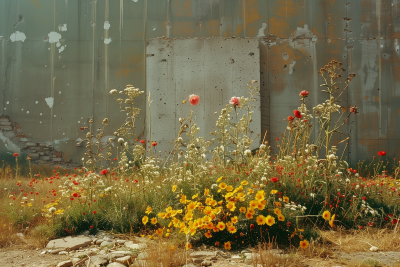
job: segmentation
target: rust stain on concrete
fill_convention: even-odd
[[[365,101],[367,101],[369,97],[368,95],[365,95],[364,98]]]
[[[269,23],[270,31],[272,34],[276,35],[281,38],[287,38],[291,35],[289,21],[288,19],[294,16],[298,15],[299,11],[302,9],[300,1],[286,0],[278,0],[272,8],[272,12],[274,15],[269,19]]]
[[[34,5],[35,8],[40,8],[41,7],[41,3],[37,0],[30,0]]]
[[[119,77],[127,77],[131,72],[140,71],[142,70],[136,66],[142,59],[143,61],[143,57],[141,53],[136,53],[132,56],[128,48],[128,62],[120,65],[123,68],[117,71],[116,76]]]
[[[209,36],[218,37],[220,33],[219,20],[210,20],[205,22],[206,26],[206,35]]]
[[[375,101],[378,102],[379,102],[379,98],[380,100],[379,96],[375,96]]]
[[[182,0],[172,0],[172,6],[173,14],[174,16],[185,17],[191,17],[192,15],[192,10],[191,12],[192,5],[191,0],[183,1],[183,3],[182,4]]]
[[[240,2],[245,1],[243,6],[243,2],[241,5],[242,9],[244,8],[244,12],[243,12],[245,17],[244,20],[244,27],[243,27],[246,31],[246,36],[253,37],[257,36],[258,30],[261,26],[261,22],[259,26],[257,23],[260,18],[262,18],[259,13],[258,0],[243,0]]]
[[[359,133],[358,138],[363,139],[377,139],[378,137],[378,131],[379,127],[378,114],[377,112],[363,112],[365,113],[361,113],[357,114],[357,120],[360,120],[358,132]]]
[[[195,32],[195,25],[192,21],[189,21],[185,22],[174,22],[173,25],[173,34],[174,36],[187,37],[193,37]]]

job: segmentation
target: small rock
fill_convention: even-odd
[[[204,260],[201,264],[201,266],[211,266],[212,265],[212,261],[206,260]]]
[[[90,259],[85,261],[85,265],[88,267],[99,267],[107,263],[108,261],[107,257],[103,255],[96,255],[91,257],[90,258]]]
[[[193,263],[197,264],[202,263],[204,259],[202,258],[194,258],[192,259]]]
[[[147,247],[147,245],[142,243],[140,244],[136,244],[131,241],[128,241],[124,243],[124,246],[134,250],[139,250],[143,249]]]
[[[82,259],[78,258],[72,258],[71,260],[73,264],[74,265]]]
[[[250,253],[252,253],[252,250],[248,248],[246,249],[242,251],[241,250],[241,254]]]
[[[114,242],[104,241],[100,244],[100,247],[110,246],[114,246]]]
[[[231,259],[241,259],[241,256],[237,255],[235,255],[231,257],[233,258]]]
[[[107,267],[127,267],[125,265],[120,263],[114,262],[112,263],[107,265]]]
[[[47,253],[47,251],[43,251],[39,254],[42,255]]]
[[[181,267],[197,267],[197,266],[191,263],[190,263],[188,264],[187,264]]]
[[[93,242],[97,245],[99,245],[103,242],[105,241],[102,239],[97,239],[96,242]]]
[[[116,258],[115,261],[116,262],[123,264],[129,265],[132,261],[131,260],[131,256],[126,256],[124,257]]]
[[[68,267],[73,266],[73,264],[71,260],[67,260],[69,261],[64,261],[57,264],[57,267]]]
[[[114,242],[114,239],[109,237],[104,237],[103,240],[109,242]]]
[[[120,245],[122,245],[128,241],[126,240],[116,240],[116,242]]]
[[[68,252],[66,251],[61,251],[57,254],[62,255],[68,255]]]
[[[68,237],[52,240],[47,244],[46,248],[54,250],[60,249],[57,253],[60,251],[65,250],[69,251],[71,250],[75,250],[81,247],[85,247],[90,245],[92,241],[92,239],[88,237],[82,236],[72,237]]]
[[[62,249],[57,249],[53,250],[49,250],[48,252],[52,254],[57,254],[62,251],[64,250]]]

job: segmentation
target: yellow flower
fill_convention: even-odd
[[[146,225],[148,221],[148,217],[146,216],[145,215],[142,219],[143,224]]]
[[[223,203],[222,199],[221,201],[218,202],[219,205],[222,205]]]
[[[225,229],[225,224],[223,222],[219,222],[216,227],[221,231]]]
[[[211,238],[212,236],[210,231],[209,231],[205,233],[205,235],[207,238]]]
[[[227,185],[226,183],[220,183],[219,186],[219,188],[224,189],[228,186]]]
[[[189,243],[187,243],[186,246],[186,250],[188,250],[192,248],[192,245]]]
[[[59,215],[63,214],[64,210],[62,209],[60,209],[54,212],[56,213],[53,214],[58,214]]]
[[[329,220],[329,224],[331,227],[335,227],[334,222],[336,215],[335,217],[335,213],[331,218],[330,222]]]
[[[271,194],[275,194],[279,191],[276,190],[271,190]]]
[[[303,240],[305,241],[300,241],[300,246],[303,250],[304,249],[308,248],[309,244],[307,240]]]
[[[175,192],[177,188],[177,185],[173,185],[172,188],[172,192]]]
[[[161,237],[163,234],[163,229],[162,228],[158,228],[156,231],[157,234]]]
[[[217,201],[216,200],[212,200],[210,203],[211,206],[215,206],[217,203]]]
[[[278,220],[280,221],[284,221],[285,219],[285,217],[281,214],[278,215]]]
[[[101,194],[98,196],[102,198],[102,197],[105,195]]]
[[[159,217],[163,219],[166,217],[166,213],[159,213],[158,216]]]
[[[192,196],[192,199],[194,199],[198,197],[198,194],[194,194],[196,195]]]
[[[247,185],[249,183],[245,180],[240,183],[243,185]]]
[[[183,100],[182,103],[185,104],[186,102],[186,100]]]
[[[224,178],[222,176],[218,178],[217,181],[218,182],[219,182]]]
[[[234,224],[236,224],[238,221],[238,219],[236,215],[235,217],[231,218],[231,222]]]
[[[256,219],[257,224],[260,225],[264,225],[266,222],[265,218],[266,219],[263,215],[259,215]]]
[[[231,244],[228,240],[228,242],[224,243],[224,247],[226,250],[230,250],[231,248]]]
[[[261,203],[258,203],[257,207],[259,210],[263,210],[265,207],[266,206]]]
[[[229,203],[225,206],[231,211],[233,211],[237,208],[236,207],[234,202],[227,202]]]
[[[238,231],[236,230],[235,226],[232,225],[228,227],[227,230],[232,234]]]
[[[208,196],[209,194],[209,189],[205,188],[204,193],[205,196]]]
[[[175,250],[175,246],[173,245],[171,245],[170,248],[171,251],[174,251]]]
[[[228,186],[227,185],[226,190],[229,192],[233,191],[233,187],[232,186]]]
[[[282,204],[279,202],[274,202],[275,205],[280,208],[282,207]]]
[[[248,211],[246,211],[252,215],[256,214],[255,213],[255,210],[251,208],[248,208]]]
[[[190,211],[194,210],[197,206],[197,202],[192,202],[188,204],[187,209]]]
[[[285,196],[284,195],[283,200],[285,203],[289,203],[289,198]]]
[[[253,200],[253,201],[250,202],[249,206],[252,208],[256,208],[258,206],[258,202]]]
[[[330,220],[331,214],[329,211],[325,211],[322,216],[325,220]]]
[[[27,205],[28,207],[32,207],[32,203],[28,203]]]
[[[275,224],[275,220],[274,217],[273,217],[269,215],[266,217],[266,224],[270,226],[273,226],[271,225]]]
[[[245,213],[246,212],[246,208],[245,207],[241,207],[239,210],[240,212]]]
[[[155,217],[151,219],[151,222],[153,225],[157,223],[157,217],[156,219]]]
[[[248,194],[252,194],[254,192],[253,189],[249,189]]]
[[[149,206],[148,206],[145,213],[148,214],[152,212],[152,208]]]
[[[252,219],[253,217],[251,213],[247,212],[246,215],[247,220],[248,219]]]
[[[149,235],[148,238],[151,239],[152,239],[152,235]]]
[[[277,209],[274,209],[274,213],[277,215],[280,215],[281,214],[281,210],[279,208],[275,208]]]
[[[182,194],[181,196],[180,203],[185,204],[186,204],[186,196]]]

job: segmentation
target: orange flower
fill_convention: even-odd
[[[220,183],[219,186],[221,189],[225,189],[227,186],[227,184],[225,183]]]
[[[205,235],[207,238],[211,238],[212,236],[210,232],[211,231],[209,231],[205,233]]]
[[[231,233],[233,234],[234,233],[238,231],[236,229],[235,226],[232,226],[232,225],[227,228],[227,230]]]
[[[266,219],[263,215],[259,215],[256,219],[257,224],[260,225],[264,225],[266,222],[265,218]]]
[[[236,224],[238,221],[238,219],[236,215],[235,217],[231,218],[231,222],[234,224]]]
[[[246,212],[246,208],[245,207],[241,207],[239,210],[240,212],[245,213]]]
[[[192,245],[189,243],[186,244],[186,249],[188,250],[192,248]]]
[[[278,215],[278,220],[280,221],[284,221],[285,219],[285,217],[281,214]]]
[[[163,234],[163,229],[162,228],[158,228],[156,231],[156,233],[160,236],[164,235]]]
[[[219,246],[220,245],[218,241],[216,241],[215,244],[215,246]]]
[[[229,241],[224,244],[224,247],[226,250],[230,250],[231,248],[231,244]]]
[[[266,224],[270,226],[273,226],[271,225],[275,224],[275,220],[272,216],[268,215],[266,218]]]
[[[151,219],[151,224],[153,224],[153,225],[157,223],[157,217],[156,219],[155,217]]]
[[[308,248],[309,244],[307,240],[303,240],[305,241],[300,241],[300,246],[303,250],[304,249]]]
[[[274,209],[274,213],[277,215],[280,215],[281,214],[281,210],[279,208],[275,208],[277,209]]]
[[[219,222],[216,227],[221,231],[225,229],[225,224],[223,222]]]
[[[329,221],[329,224],[331,227],[335,227],[334,222],[336,216],[334,215],[336,214],[334,214]]]

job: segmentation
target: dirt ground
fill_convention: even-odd
[[[0,249],[0,267],[18,267],[22,266],[27,267],[45,267],[56,266],[60,262],[68,260],[68,256],[64,255],[42,254],[39,254],[44,250],[40,249],[36,250],[37,249],[28,248],[21,246],[12,246],[14,247]]]

